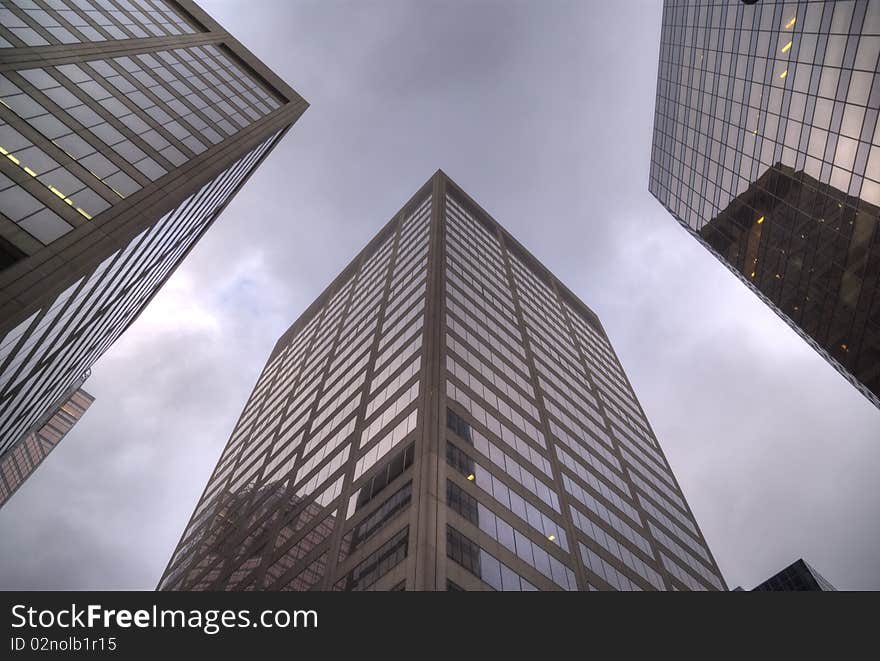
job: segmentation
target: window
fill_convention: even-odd
[[[447,427],[455,432],[457,435],[471,443],[473,443],[470,426],[467,422],[451,409],[447,408]]]
[[[408,447],[401,451],[384,467],[366,482],[362,487],[352,494],[349,505],[348,518],[368,504],[374,498],[390,483],[412,465],[414,454],[414,444],[411,443]]]
[[[406,527],[368,556],[360,563],[343,579],[334,586],[336,590],[353,591],[364,590],[368,588],[395,567],[407,557],[408,547],[408,527]]]

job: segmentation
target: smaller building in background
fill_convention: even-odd
[[[787,567],[755,587],[752,591],[835,591],[837,589],[803,559],[799,559]],[[738,587],[736,591],[742,591]]]
[[[60,400],[58,405],[45,422],[40,424],[9,452],[4,455],[0,461],[0,509],[4,506],[11,497],[81,418],[94,400],[93,396],[81,389],[80,384],[71,389],[72,394]]]

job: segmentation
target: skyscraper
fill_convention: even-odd
[[[880,406],[880,128],[877,121],[880,104],[880,2],[759,2],[754,4],[673,0],[664,3],[653,144],[649,189],[670,213],[874,404]]]
[[[752,591],[836,591],[836,588],[803,559],[798,559],[787,567],[755,587]],[[742,587],[736,589],[741,591]]]
[[[597,316],[442,172],[438,172],[388,223],[276,343],[161,580],[159,589],[386,590],[724,590],[724,581]]]
[[[60,0],[48,3],[14,2],[0,6],[0,457],[28,435],[135,318],[271,150],[307,107],[306,102],[194,3],[184,0]]]
[[[40,425],[37,431],[31,433],[21,442],[17,444],[0,458],[0,509],[6,503],[81,418],[94,400],[90,394],[80,388],[80,384],[73,384],[71,395],[63,398],[59,406],[48,413],[48,420]]]

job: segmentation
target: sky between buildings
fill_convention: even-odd
[[[880,472],[880,413],[674,221],[647,191],[661,13],[660,2],[418,0],[413,2],[379,1],[202,0],[201,5],[312,104],[135,324],[97,364],[86,387],[97,399],[80,423],[0,513],[0,588],[154,589],[275,340],[396,211],[440,167],[598,313],[730,587],[752,587],[801,556],[841,589],[880,589],[880,506],[876,477]]]

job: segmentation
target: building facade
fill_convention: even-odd
[[[0,458],[35,430],[39,418],[62,403],[65,394],[138,315],[230,200],[307,107],[306,102],[193,2],[186,0],[59,0],[40,4],[24,0],[0,4]]]
[[[392,219],[277,342],[158,585],[163,590],[725,590],[724,581],[597,316],[442,172],[438,172]]]
[[[751,591],[836,591],[836,588],[803,559],[798,560],[757,586]]]
[[[712,2],[669,0],[664,4],[649,190],[670,213],[874,404],[880,406],[880,128],[877,121],[880,104],[880,2]]]
[[[60,405],[52,411],[48,420],[0,458],[0,509],[11,497],[81,418],[95,399],[78,385],[74,384],[72,393],[62,401]]]

